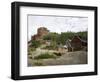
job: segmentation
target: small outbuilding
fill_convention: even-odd
[[[84,47],[87,47],[87,41],[83,40],[78,36],[75,36],[71,39],[73,40],[67,40],[66,43],[68,50],[69,51],[73,51],[80,50]]]

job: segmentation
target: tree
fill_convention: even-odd
[[[89,32],[86,31],[82,31],[84,32],[77,32],[77,35],[80,36],[81,39],[86,40],[87,40],[87,35],[88,37],[87,33]]]
[[[56,41],[59,35],[58,33],[52,32],[48,34],[43,37],[44,40],[49,40]]]
[[[51,42],[50,47],[51,45],[52,49],[55,49],[57,46],[59,39],[58,41],[59,35],[60,34],[53,32],[49,33],[49,34],[44,36],[43,39],[46,40],[50,40]]]
[[[60,43],[61,44],[65,45],[67,40],[68,39],[72,39],[75,33],[73,32],[62,32],[60,35],[60,41],[59,39]]]
[[[47,35],[46,35],[42,38],[45,40],[50,40],[53,46],[54,45],[60,44],[65,45],[67,40],[70,39],[71,39],[75,36],[73,35],[78,35],[81,39],[86,40],[87,40],[87,31],[78,32],[74,32],[68,31],[70,32],[63,32],[60,34],[52,32]]]

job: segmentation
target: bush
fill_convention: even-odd
[[[38,66],[42,66],[43,64],[41,62],[37,61],[38,62],[34,62],[34,65]]]
[[[35,48],[39,47],[40,46],[40,42],[38,41],[33,40],[31,46]]]
[[[45,49],[52,50],[53,49],[52,46],[46,46],[42,48]]]
[[[34,59],[46,59],[51,58],[55,58],[57,57],[53,54],[45,53],[41,54],[39,56],[35,56]]]
[[[44,40],[49,40],[56,41],[58,39],[59,35],[58,33],[54,32],[50,32],[50,33],[44,36],[43,39]]]
[[[31,52],[36,50],[36,48],[32,47],[28,47],[28,52]]]
[[[31,55],[31,52],[28,52],[28,55]]]
[[[46,46],[41,49],[44,49],[53,50],[57,50],[57,46],[49,45],[51,46]]]
[[[33,51],[36,51],[36,48],[32,47],[28,47],[28,55],[32,55]]]
[[[63,54],[54,52],[55,55],[57,56],[61,56]]]

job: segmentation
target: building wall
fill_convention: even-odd
[[[76,50],[81,48],[82,47],[82,43],[79,37],[77,36],[76,36],[72,39],[71,44],[71,46]]]

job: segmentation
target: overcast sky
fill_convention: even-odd
[[[76,32],[81,31],[86,31],[88,28],[88,18],[86,17],[75,17],[71,16],[73,17],[69,16],[71,17],[67,16],[47,16],[33,15],[28,15],[28,40],[30,40],[32,35],[36,34],[37,33],[37,29],[40,27],[45,27],[51,32],[57,32],[58,33],[70,31]]]

